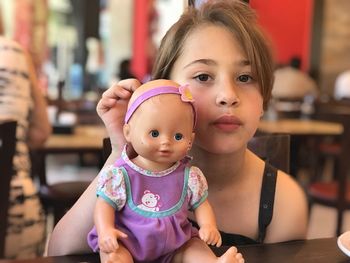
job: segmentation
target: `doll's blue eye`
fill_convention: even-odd
[[[157,130],[152,130],[150,133],[151,136],[155,138],[159,136],[159,131]]]
[[[177,140],[178,141],[182,139],[183,137],[184,136],[180,133],[176,133],[174,137],[176,141]]]

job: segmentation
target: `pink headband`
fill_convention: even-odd
[[[188,88],[188,85],[184,85],[177,88],[178,87],[172,86],[160,86],[156,88],[148,90],[142,94],[133,102],[129,108],[126,113],[125,119],[125,123],[129,123],[128,122],[135,111],[143,102],[151,98],[152,97],[157,96],[163,94],[176,94],[181,95],[181,100],[184,102],[189,102],[192,107],[194,115],[194,127],[196,123],[196,111],[193,102],[195,101],[194,100],[190,91]]]

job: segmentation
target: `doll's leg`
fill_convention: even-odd
[[[245,263],[241,253],[238,253],[236,248],[232,247],[225,252],[222,256],[218,257],[214,254],[212,250],[209,248],[207,244],[198,238],[193,238],[187,242],[184,246],[177,251],[173,259],[172,263],[190,263],[194,262],[209,263]]]
[[[101,263],[133,263],[133,260],[131,255],[127,249],[123,246],[120,243],[117,251],[110,253],[105,253],[100,251],[100,257]]]

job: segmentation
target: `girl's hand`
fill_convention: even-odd
[[[123,232],[117,229],[113,228],[105,231],[99,235],[98,242],[100,250],[105,253],[110,253],[116,251],[119,247],[117,239],[122,238],[127,238],[127,235]]]
[[[220,247],[222,243],[221,235],[220,234],[216,227],[212,225],[205,225],[201,227],[199,231],[199,237],[205,242],[209,245],[216,245],[216,247]]]
[[[132,93],[142,84],[136,79],[127,79],[118,82],[105,91],[97,105],[96,109],[99,116],[102,120],[105,125],[111,141],[112,147],[118,146],[119,148],[126,143],[123,134],[124,117],[127,109],[127,105]]]

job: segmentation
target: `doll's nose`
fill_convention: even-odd
[[[167,137],[163,137],[161,141],[161,145],[166,146],[170,145],[170,139]]]

